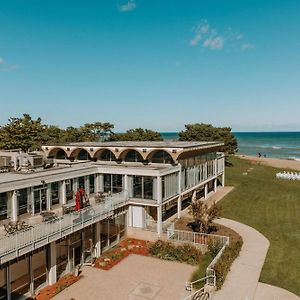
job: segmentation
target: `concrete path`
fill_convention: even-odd
[[[166,261],[151,257],[146,257],[138,255],[130,255],[108,271],[101,270],[91,267],[84,267],[82,272],[83,278],[53,298],[55,300],[96,300],[94,299],[106,300],[180,300],[184,298],[189,294],[185,289],[185,282],[189,280],[192,272],[196,270],[196,267],[181,263]]]
[[[261,270],[269,247],[269,241],[260,233],[256,230],[248,226],[232,220],[222,218],[216,221],[216,222],[232,229],[242,236],[243,244],[239,257],[234,262],[221,290],[217,291],[213,299],[216,300],[251,300],[255,298],[256,290],[260,275]]]
[[[259,282],[257,287],[256,292],[255,300],[300,300],[300,297],[284,289],[274,286],[262,283]]]

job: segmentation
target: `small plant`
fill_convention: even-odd
[[[210,240],[208,244],[208,249],[212,257],[216,257],[219,252],[222,248],[223,247],[222,243],[218,240],[219,241],[214,241]]]

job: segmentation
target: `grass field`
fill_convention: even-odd
[[[233,157],[229,160],[233,165],[226,168],[226,185],[232,185],[236,188],[219,203],[222,207],[222,216],[239,221],[255,228],[268,238],[270,242],[270,246],[264,266],[261,274],[260,281],[284,288],[300,296],[300,181],[294,181],[276,180],[275,175],[278,169],[264,166],[251,164],[250,162]]]

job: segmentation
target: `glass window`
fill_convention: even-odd
[[[95,175],[93,174],[89,176],[90,191],[91,194],[94,193],[95,189],[94,190],[95,179]]]
[[[27,213],[27,189],[22,189],[17,191],[17,199],[19,207],[19,215]]]
[[[133,176],[133,198],[148,199],[153,199],[153,177],[147,176]]]
[[[51,199],[52,205],[59,204],[59,186],[58,182],[54,182],[52,183],[51,184]]]
[[[122,191],[122,175],[116,174],[104,174],[104,192],[106,192],[117,193]]]
[[[0,193],[0,220],[6,219],[7,217],[7,203],[8,199],[6,191],[5,193]]]

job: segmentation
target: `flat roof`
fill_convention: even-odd
[[[99,142],[78,142],[74,143],[52,144],[47,146],[60,146],[83,147],[124,147],[145,148],[185,148],[185,149],[189,148],[213,146],[222,146],[224,142],[213,141],[215,142],[199,141],[179,141],[168,140],[164,141],[121,141]]]

